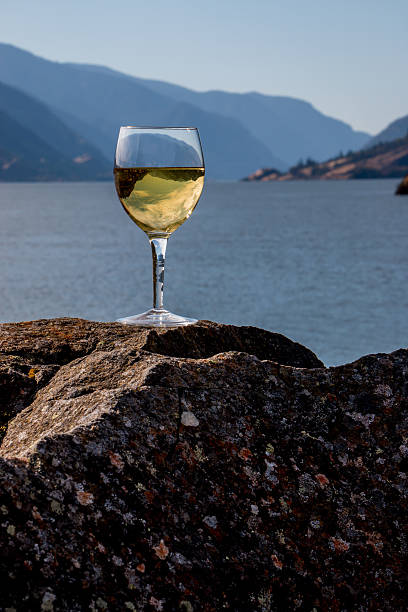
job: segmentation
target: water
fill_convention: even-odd
[[[342,182],[244,183],[207,183],[200,203],[189,221],[169,240],[165,300],[168,308],[180,314],[230,323],[255,325],[279,332],[311,348],[328,365],[344,363],[371,352],[386,352],[408,345],[408,287],[407,283],[408,227],[408,198],[393,196],[396,180]],[[151,305],[151,255],[147,239],[122,210],[111,183],[0,184],[0,285],[2,289],[0,320],[11,321],[60,316],[73,316],[106,321],[144,311]]]

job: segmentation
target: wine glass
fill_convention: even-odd
[[[125,210],[133,221],[147,234],[152,248],[153,264],[153,308],[144,313],[119,319],[120,323],[148,327],[173,327],[189,325],[197,320],[170,313],[163,306],[164,270],[166,249],[169,236],[189,218],[199,200],[203,187],[205,170],[202,150],[198,130],[193,127],[144,127],[124,126],[120,128],[117,144],[114,171],[117,194]]]

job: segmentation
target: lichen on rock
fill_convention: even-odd
[[[407,546],[407,458],[408,352],[402,349],[389,355],[372,355],[340,367],[326,369],[311,351],[277,334],[256,329],[203,322],[181,329],[154,330],[68,319],[0,325],[0,390],[4,435],[0,451],[0,610],[110,611],[137,610],[233,611],[314,610],[405,610]]]

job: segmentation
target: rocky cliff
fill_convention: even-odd
[[[407,593],[407,462],[408,350],[368,356],[348,365],[328,369],[307,349],[279,335],[252,328],[240,328],[204,322],[182,329],[158,331],[68,319],[0,325],[1,414],[4,434],[0,454],[0,607],[2,611],[164,610],[196,611],[353,610],[406,610]]]

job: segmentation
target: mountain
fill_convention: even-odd
[[[25,180],[29,181],[55,179],[67,176],[67,169],[61,158],[54,149],[50,147],[33,133],[25,128],[4,112],[0,111],[0,181],[16,181]]]
[[[368,147],[370,147],[380,143],[383,143],[403,138],[408,135],[408,115],[407,115],[396,120],[389,124],[386,128],[370,139],[366,145]]]
[[[19,88],[49,105],[70,128],[85,135],[106,157],[113,158],[119,125],[137,124],[142,125],[198,125],[202,137],[208,174],[213,177],[234,179],[248,173],[255,165],[271,163],[283,169],[287,166],[237,120],[202,110],[188,103],[181,103],[145,87],[137,81],[110,70],[83,68],[79,65],[61,64],[43,59],[10,45],[0,44],[0,81]]]
[[[342,151],[360,149],[370,137],[367,133],[354,131],[350,126],[341,121],[327,116],[318,111],[309,103],[299,99],[280,96],[269,96],[254,92],[241,94],[218,91],[198,92],[164,82],[159,81],[136,79],[141,83],[153,90],[177,100],[187,102],[211,112],[216,112],[224,116],[233,117],[247,127],[253,135],[290,164],[297,163],[300,158],[312,157],[321,161]]]
[[[100,66],[51,62],[10,45],[0,44],[0,81],[18,88],[39,99],[52,108],[62,121],[73,130],[82,135],[102,152],[105,157],[112,159],[119,125],[128,124],[151,125],[197,125],[200,129],[206,161],[207,174],[215,178],[239,178],[258,166],[273,166],[282,171],[300,158],[312,156],[319,160],[338,154],[339,150],[359,149],[370,136],[353,130],[347,124],[324,115],[303,100],[274,96],[264,96],[258,93],[234,94],[218,91],[201,93],[168,83],[134,77]]]
[[[92,169],[80,160],[76,162],[67,158],[62,155],[34,133],[16,121],[6,113],[0,110],[0,181],[23,181],[94,180],[104,177],[100,173],[96,174]]]
[[[283,174],[274,168],[266,168],[258,170],[244,180],[253,181],[321,180],[332,179],[338,180],[372,178],[388,178],[401,177],[408,173],[408,136],[388,143],[378,144],[368,149],[342,156],[320,163],[310,160],[306,163],[292,167],[288,172]]]
[[[111,176],[111,166],[98,150],[84,139],[73,132],[44,104],[20,91],[0,82],[0,135],[1,160],[0,180],[55,180],[59,179],[80,180],[94,180]]]

